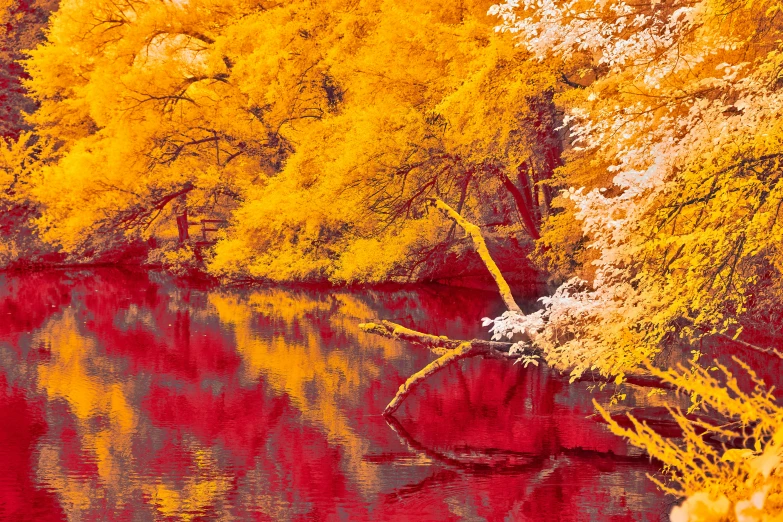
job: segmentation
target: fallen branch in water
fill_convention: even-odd
[[[520,353],[510,353],[513,345],[518,343],[478,340],[453,340],[446,337],[419,332],[391,322],[383,320],[378,322],[363,323],[359,325],[363,331],[424,346],[440,356],[410,377],[401,385],[392,401],[385,407],[384,416],[391,416],[416,386],[428,377],[455,362],[469,357],[480,356],[487,356],[517,359],[524,355]],[[479,227],[469,222],[456,211],[440,199],[430,198],[427,203],[441,211],[444,215],[463,228],[472,239],[477,252],[495,281],[499,292],[508,310],[520,314],[524,314],[512,296],[510,287],[489,252]],[[635,373],[625,374],[621,382],[640,386],[671,389],[671,385],[650,374]],[[575,381],[589,381],[605,383],[618,382],[613,378],[607,377],[595,372],[583,372]],[[542,357],[545,353],[530,342],[536,340],[526,336],[522,339],[525,356]]]
[[[363,323],[358,326],[364,331],[389,338],[401,340],[426,347],[439,356],[438,358],[411,376],[401,385],[392,401],[388,404],[383,412],[385,416],[392,415],[417,384],[452,363],[465,358],[477,356],[485,356],[518,357],[509,353],[512,343],[485,341],[475,339],[469,341],[453,340],[443,336],[437,336],[416,331],[389,321],[384,320],[379,322]]]
[[[405,341],[428,348],[439,357],[411,376],[401,385],[392,401],[387,405],[383,413],[387,416],[392,415],[418,384],[431,375],[443,369],[451,363],[467,358],[477,356],[498,357],[517,360],[521,354],[510,354],[510,348],[515,343],[474,339],[470,340],[456,340],[441,336],[420,332],[386,320],[376,322],[363,323],[358,326],[365,332],[382,336],[387,338]],[[624,375],[624,383],[645,387],[673,389],[672,385],[651,374],[643,373],[633,373]],[[594,372],[586,371],[576,381],[608,383],[615,382],[615,379]],[[525,354],[542,356],[544,352],[529,345],[524,348]]]
[[[513,470],[518,471],[541,465],[545,459],[540,455],[534,455],[520,454],[516,463],[509,465],[506,459],[492,463],[490,454],[486,455],[485,459],[473,460],[449,456],[444,452],[427,447],[412,436],[394,416],[385,416],[386,424],[393,430],[403,444],[407,446],[411,451],[422,454],[426,457],[446,465],[470,472],[480,473],[499,469],[505,471]]]
[[[454,350],[466,342],[477,348],[486,352],[493,351],[500,355],[516,359],[519,355],[511,355],[509,351],[514,343],[473,339],[468,341],[451,339],[445,336],[438,336],[413,330],[387,320],[382,320],[378,322],[363,323],[358,326],[364,331],[389,338],[401,340],[426,347],[439,355],[443,355],[449,350]],[[531,347],[524,350],[530,354],[543,355],[541,351]]]
[[[675,386],[649,373],[635,372],[633,373],[625,373],[622,382],[625,384],[629,384],[642,387],[656,388],[670,390],[676,390]],[[590,371],[586,371],[574,382],[583,382],[587,381],[602,382],[615,382],[615,378],[604,376],[596,372]]]
[[[431,362],[422,369],[412,375],[401,385],[392,401],[385,408],[383,414],[388,417],[393,414],[415,386],[422,381],[431,375],[441,370],[451,363],[466,358],[485,354],[487,350],[473,345],[469,342],[464,342],[456,348],[447,351],[437,359]]]

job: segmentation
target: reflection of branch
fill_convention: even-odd
[[[415,451],[423,454],[427,457],[440,463],[463,470],[475,472],[485,472],[495,470],[498,466],[494,466],[485,462],[473,462],[456,459],[436,450],[427,447],[422,444],[411,436],[398,420],[392,416],[385,417],[389,426],[407,447]],[[524,455],[529,460],[523,463],[503,467],[504,470],[512,469],[516,470],[531,467],[531,465],[539,464],[544,458],[540,456]]]
[[[386,502],[396,502],[414,496],[419,497],[423,492],[431,490],[443,491],[446,486],[462,477],[460,472],[449,469],[440,469],[420,481],[402,486],[389,493],[386,494]]]
[[[625,373],[621,383],[644,387],[663,389],[674,390],[675,386],[649,373],[637,372]],[[593,371],[585,371],[573,382],[594,382],[609,383],[616,382],[616,378],[608,377]]]

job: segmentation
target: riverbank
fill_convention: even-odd
[[[371,288],[386,285],[432,284],[489,291],[496,291],[496,284],[477,254],[470,250],[459,252],[448,252],[439,259],[431,260],[416,273],[392,275],[386,280],[368,282],[335,280],[325,275],[302,279],[276,280],[248,277],[222,277],[209,273],[202,253],[185,266],[174,266],[159,262],[149,262],[151,244],[139,242],[80,261],[79,256],[56,252],[39,253],[20,258],[0,268],[0,273],[20,273],[35,271],[119,267],[138,270],[156,270],[169,272],[185,281],[221,286],[298,285],[332,286],[354,288]],[[515,293],[522,298],[541,297],[548,292],[548,275],[528,260],[529,246],[522,247],[510,245],[494,244],[493,255]]]

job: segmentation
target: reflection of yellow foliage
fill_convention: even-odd
[[[36,340],[51,349],[52,359],[38,367],[38,385],[51,400],[59,399],[65,401],[76,418],[82,450],[92,455],[98,470],[98,484],[86,477],[69,477],[69,471],[62,468],[57,449],[47,443],[39,458],[39,473],[56,489],[63,499],[70,519],[79,519],[82,511],[90,510],[93,502],[102,501],[94,495],[96,487],[102,489],[121,506],[124,498],[130,491],[126,470],[132,463],[132,439],[138,423],[137,416],[126,397],[132,390],[132,383],[111,382],[105,378],[112,373],[105,359],[98,354],[95,342],[79,332],[74,311],[68,310],[59,318],[52,318],[36,335]],[[91,423],[101,417],[108,421],[107,428],[96,430]]]
[[[195,442],[188,443],[195,464],[194,473],[185,477],[184,486],[175,481],[170,483],[140,474],[136,469],[133,440],[138,433],[139,417],[128,400],[134,389],[134,381],[118,382],[109,359],[97,351],[95,340],[80,334],[73,311],[67,311],[62,317],[50,320],[36,335],[36,340],[51,348],[52,359],[38,367],[39,385],[51,400],[58,399],[65,400],[76,418],[80,444],[88,462],[94,462],[98,471],[97,478],[74,475],[60,460],[61,450],[55,441],[47,441],[41,448],[38,463],[38,473],[58,494],[70,520],[79,520],[105,508],[102,504],[108,500],[110,510],[120,509],[139,488],[147,493],[162,516],[175,516],[182,520],[191,520],[217,505],[231,488],[230,476],[220,471],[212,448],[201,447]],[[103,428],[94,428],[99,419],[105,419],[108,425]]]
[[[328,312],[333,305],[326,292],[323,299],[314,299],[292,292],[279,289],[269,289],[261,292],[254,292],[247,297],[247,303],[232,299],[221,300],[218,294],[210,294],[210,302],[221,302],[223,306],[233,306],[232,310],[241,317],[250,318],[255,311],[265,316],[280,320],[287,324],[297,321],[301,321],[307,314],[315,314]]]
[[[55,444],[45,443],[39,449],[37,467],[39,476],[50,488],[56,492],[69,520],[81,520],[83,514],[89,513],[94,497],[95,490],[84,478],[71,476],[62,466],[60,462],[60,450]]]
[[[50,348],[52,357],[38,366],[38,385],[50,400],[64,400],[75,417],[79,444],[86,462],[95,462],[98,472],[96,477],[77,475],[62,462],[62,442],[55,438],[46,440],[39,449],[38,474],[59,496],[70,520],[81,520],[95,513],[121,509],[129,498],[142,494],[150,499],[156,518],[171,517],[190,521],[208,513],[229,521],[227,497],[234,487],[233,473],[221,469],[214,449],[186,436],[184,444],[194,464],[183,477],[150,476],[138,469],[133,444],[139,433],[151,429],[148,419],[135,410],[131,399],[138,384],[135,378],[121,380],[113,359],[102,353],[94,339],[81,333],[75,313],[68,309],[62,316],[54,317],[36,333],[36,341]],[[255,383],[262,375],[273,389],[288,394],[307,420],[325,432],[329,442],[343,446],[347,471],[359,485],[373,492],[378,484],[375,465],[362,460],[370,445],[352,429],[342,409],[362,400],[362,383],[378,374],[378,369],[369,359],[353,360],[340,350],[330,352],[322,346],[322,339],[306,317],[322,315],[332,321],[334,307],[344,308],[348,315],[340,319],[353,337],[363,335],[349,316],[371,314],[371,309],[347,294],[316,299],[280,290],[254,292],[245,302],[218,292],[210,294],[209,300],[223,322],[232,326],[243,362],[243,379]],[[292,344],[282,337],[267,339],[253,329],[252,322],[259,312],[289,328],[296,322],[305,340]],[[273,492],[265,491],[254,496],[253,503],[274,518],[292,518],[296,508]],[[126,314],[117,316],[126,324],[139,321],[146,324],[154,319],[142,310],[131,308]],[[239,494],[269,482],[260,468],[251,473]],[[392,342],[378,342],[379,347],[393,346]]]
[[[232,488],[232,476],[221,470],[215,457],[213,449],[201,446],[195,440],[186,444],[192,455],[195,465],[195,472],[185,477],[184,484],[180,487],[175,487],[159,482],[150,488],[150,495],[153,503],[161,515],[165,517],[175,517],[179,520],[188,521],[201,518],[205,513],[213,514],[215,510],[222,520],[231,520],[230,513],[220,510],[221,500],[225,498]]]
[[[349,473],[359,486],[369,492],[375,489],[378,482],[376,467],[362,460],[369,448],[369,441],[362,439],[354,430],[343,412],[344,407],[363,402],[362,383],[378,377],[379,370],[369,357],[350,357],[342,350],[326,352],[318,333],[305,323],[299,323],[305,340],[297,344],[283,337],[265,338],[253,329],[251,321],[255,309],[290,326],[293,318],[301,319],[306,312],[323,308],[323,304],[304,297],[300,299],[281,299],[282,306],[265,306],[278,301],[280,290],[261,291],[252,293],[246,303],[236,298],[214,293],[209,298],[222,322],[233,326],[238,353],[242,356],[244,367],[244,379],[254,381],[261,377],[273,388],[288,395],[306,420],[323,429],[331,443],[341,445]],[[335,303],[350,303],[349,308],[362,309],[346,296],[340,296]],[[354,337],[362,335],[356,323],[347,321],[346,326],[352,325],[352,331],[345,332]]]
[[[83,519],[95,513],[116,511],[141,494],[153,500],[148,508],[156,510],[154,517],[190,520],[209,512],[228,520],[227,497],[233,489],[233,473],[220,468],[215,448],[186,437],[184,444],[193,464],[183,477],[150,476],[140,469],[133,442],[153,428],[134,402],[140,382],[134,376],[120,378],[120,360],[105,355],[93,338],[82,333],[75,312],[69,309],[49,320],[35,335],[35,341],[51,349],[51,358],[37,365],[38,387],[52,401],[65,401],[75,420],[80,459],[97,466],[97,475],[75,473],[62,459],[64,441],[50,437],[39,446],[38,477],[56,492],[71,521]],[[241,380],[255,384],[261,377],[274,390],[288,395],[305,420],[324,432],[330,444],[340,444],[347,474],[368,495],[379,487],[376,465],[362,460],[371,443],[357,434],[344,410],[362,408],[364,384],[380,374],[373,357],[350,358],[345,351],[325,345],[318,328],[319,320],[328,321],[330,330],[343,332],[350,341],[365,335],[356,324],[375,314],[365,302],[347,293],[330,293],[319,298],[276,289],[256,291],[243,300],[218,291],[209,294],[212,311],[193,311],[197,315],[217,312],[220,319],[234,330],[237,351],[243,359]],[[270,481],[261,467],[251,472],[237,495],[253,494],[254,504],[276,519],[296,518],[297,507],[271,491],[253,492]],[[300,336],[295,343],[283,336],[267,337],[268,331],[255,330],[253,321],[261,315],[289,331],[295,326]],[[149,327],[156,320],[146,310],[133,307],[116,319],[126,326],[140,322]],[[372,345],[380,357],[400,357],[399,343],[377,338]],[[187,306],[174,291],[172,300],[182,307]]]

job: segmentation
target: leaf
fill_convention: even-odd
[[[732,449],[725,451],[721,458],[722,461],[727,462],[742,462],[746,460],[754,455],[753,451],[749,449]]]

